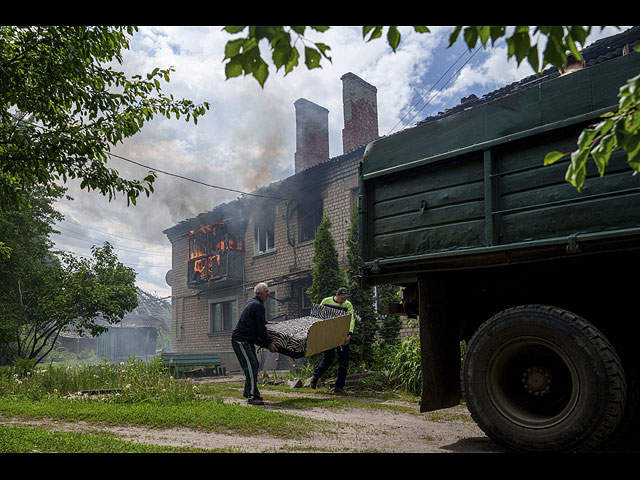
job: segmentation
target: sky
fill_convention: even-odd
[[[70,181],[66,185],[73,200],[61,200],[54,206],[66,218],[54,227],[61,233],[52,237],[56,248],[89,257],[92,245],[101,245],[106,241],[113,245],[120,261],[137,271],[137,287],[162,299],[172,294],[164,278],[171,267],[171,244],[162,230],[239,197],[239,193],[203,185],[158,171],[178,175],[219,187],[246,192],[293,175],[295,146],[295,100],[303,98],[329,109],[330,158],[341,155],[343,121],[341,76],[350,71],[377,88],[379,134],[383,136],[408,128],[423,119],[458,104],[461,98],[475,93],[478,97],[534,73],[526,61],[518,65],[514,59],[508,60],[504,38],[486,49],[470,51],[460,40],[447,49],[451,27],[429,27],[430,33],[418,34],[410,27],[401,27],[402,40],[395,54],[383,38],[368,42],[363,41],[361,27],[337,26],[324,33],[309,33],[309,39],[329,44],[331,62],[323,60],[321,69],[308,70],[303,63],[286,76],[272,66],[264,88],[251,76],[225,79],[224,50],[226,42],[236,37],[223,32],[221,26],[143,26],[132,36],[130,49],[123,52],[123,63],[114,67],[130,75],[145,74],[156,68],[174,67],[170,82],[162,87],[164,94],[210,104],[210,110],[196,123],[158,117],[146,124],[139,133],[112,148],[114,155],[151,167],[145,168],[114,156],[107,164],[128,179],[143,179],[150,169],[158,169],[151,197],[140,196],[135,206],[127,206],[126,199],[120,196],[110,201],[99,193],[81,190],[78,182]],[[619,32],[609,27],[601,32],[598,27],[585,44]],[[261,54],[266,61],[271,54],[264,43]]]

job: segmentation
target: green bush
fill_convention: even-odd
[[[394,386],[414,395],[420,395],[422,383],[421,358],[420,340],[416,335],[412,335],[404,340],[401,344],[392,346],[390,352],[387,362],[387,366],[389,373],[390,383]]]
[[[414,395],[421,395],[422,383],[421,354],[421,349],[419,337],[415,335],[408,337],[399,345],[392,347],[386,364],[389,371],[390,383],[395,388],[400,388],[405,391]],[[466,350],[466,342],[460,341],[460,355],[462,359]]]

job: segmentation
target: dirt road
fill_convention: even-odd
[[[278,397],[311,395],[317,399],[321,395],[318,391],[311,393],[306,387],[283,391],[268,390],[263,393],[268,402],[263,406],[252,406],[247,408],[259,408],[331,422],[336,426],[325,432],[318,432],[309,438],[291,440],[265,435],[247,437],[228,434],[211,433],[185,428],[157,429],[128,426],[102,426],[98,429],[110,433],[123,440],[152,444],[175,446],[185,446],[207,449],[227,449],[233,452],[264,453],[328,452],[339,453],[464,453],[504,452],[504,450],[489,440],[473,421],[464,406],[457,407],[430,413],[420,413],[418,405],[394,401],[386,405],[378,400],[346,395],[353,407],[325,408],[316,407],[289,409],[276,406]],[[3,423],[18,423],[45,426],[53,430],[96,433],[96,426],[80,422],[73,423],[17,420],[3,419]],[[240,390],[243,379],[231,377],[224,380],[237,383]],[[238,397],[226,400],[230,402],[239,402]],[[202,382],[219,381],[214,379],[201,379]],[[385,408],[392,405],[400,408]]]

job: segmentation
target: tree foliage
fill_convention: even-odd
[[[354,311],[359,317],[355,327],[354,338],[351,345],[351,355],[354,360],[370,364],[375,361],[374,348],[398,343],[401,321],[399,317],[387,315],[387,303],[398,303],[397,291],[398,287],[391,285],[383,285],[365,290],[361,289],[357,278],[359,274],[359,229],[357,204],[354,206],[351,216],[350,232],[347,241],[347,285],[350,295],[349,299],[353,305]]]
[[[584,129],[573,152],[549,152],[543,162],[546,166],[567,157],[571,160],[564,178],[579,191],[585,182],[587,159],[592,158],[602,176],[613,152],[619,150],[626,151],[630,168],[636,172],[640,171],[640,76],[629,80],[626,85],[620,88],[618,112],[603,115],[601,122],[591,127]],[[581,61],[579,46],[585,47],[585,43],[594,26],[516,26],[512,28],[505,26],[453,26],[449,38],[449,48],[460,39],[472,50],[480,42],[483,48],[505,37],[508,59],[514,58],[519,64],[526,59],[536,73],[540,73],[549,66],[561,68],[566,62],[569,54]],[[242,75],[252,75],[263,87],[268,77],[268,66],[261,56],[259,41],[266,39],[277,71],[284,67],[285,75],[298,66],[299,53],[296,44],[304,45],[305,63],[309,69],[320,68],[322,59],[331,60],[328,54],[331,46],[318,42],[312,42],[304,36],[307,26],[268,26],[256,27],[236,26],[223,28],[229,33],[236,35],[244,32],[247,36],[228,41],[224,60],[228,60],[226,74],[228,78]],[[401,41],[401,34],[397,26],[362,26],[362,37],[367,42],[384,36],[391,49],[396,53]],[[414,31],[425,34],[430,32],[426,26],[414,26]],[[322,34],[331,28],[327,26],[309,28]]]
[[[372,361],[373,356],[373,350],[376,339],[378,319],[376,314],[374,293],[373,289],[361,290],[357,280],[359,273],[359,230],[357,205],[355,205],[351,215],[351,226],[349,235],[347,239],[347,287],[350,293],[350,300],[359,319],[356,323],[350,354],[354,360],[362,362]]]
[[[624,150],[627,155],[627,163],[635,173],[640,172],[640,75],[628,80],[626,84],[620,88],[618,111],[601,115],[601,121],[593,126],[584,129],[578,139],[578,149],[572,152],[564,152],[556,151],[550,152],[545,156],[544,164],[549,165],[568,156],[571,160],[564,178],[579,191],[585,182],[586,176],[587,161],[590,157],[597,167],[601,178],[604,174],[612,153],[619,150]]]
[[[314,246],[312,280],[312,284],[307,291],[308,296],[313,303],[318,304],[326,297],[331,296],[336,292],[339,287],[344,286],[345,280],[344,270],[339,262],[338,253],[330,230],[332,225],[330,218],[325,213],[320,223],[314,239]]]
[[[134,204],[141,193],[148,195],[153,191],[154,171],[141,180],[122,178],[117,171],[107,165],[110,147],[135,134],[156,115],[197,120],[210,107],[206,102],[198,106],[189,100],[177,100],[162,93],[162,82],[168,82],[173,68],[155,69],[145,76],[137,75],[129,78],[122,72],[114,70],[113,66],[122,63],[122,51],[129,48],[129,38],[137,28],[131,27],[89,26],[0,26],[0,203],[22,207],[29,205],[29,190],[37,186],[53,189],[54,184],[76,178],[81,180],[82,189],[96,190],[111,199],[117,194],[125,195],[128,203]]]
[[[63,193],[60,186],[53,196],[48,194],[48,189],[42,187],[32,191],[30,207],[21,209],[0,207],[0,234],[12,251],[11,256],[0,261],[0,281],[3,287],[0,291],[0,357],[32,359],[37,364],[52,350],[55,341],[63,330],[70,329],[78,333],[96,335],[105,330],[104,326],[97,322],[100,317],[103,324],[116,323],[137,305],[134,270],[121,264],[109,244],[92,248],[92,258],[76,258],[67,253],[51,251],[52,243],[47,236],[55,231],[50,226],[62,216],[51,207],[54,200]]]

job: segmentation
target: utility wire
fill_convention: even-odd
[[[68,233],[61,232],[61,234],[83,241],[90,243],[94,243],[100,242],[100,240],[89,237],[82,234],[78,232],[59,226],[55,227],[72,233],[76,235],[72,235]],[[151,250],[134,249],[120,246],[114,246],[114,249],[120,250],[132,253],[140,253],[168,256],[172,255],[169,253]]]
[[[225,190],[243,195],[274,199],[279,200],[286,200],[282,198],[277,197],[246,192],[239,190],[214,185],[180,175],[168,172],[152,167],[143,164],[111,152],[104,152],[109,155],[142,167],[147,168],[155,172],[158,172],[166,175],[171,176],[206,186],[217,189]],[[41,125],[38,125],[23,119],[18,119],[16,123],[24,123],[43,130],[54,131]]]
[[[107,235],[128,240],[155,245],[167,247],[167,245],[163,243],[152,242],[145,240],[141,240],[128,237],[121,236],[85,226],[76,222],[71,221],[65,218],[64,221],[81,227]]]
[[[401,124],[408,114],[423,100],[425,96],[429,94],[433,89],[465,54],[468,52],[464,51],[458,58],[440,77],[426,93],[422,95],[422,96],[405,114],[398,122],[389,132],[387,135],[391,134],[396,127]]]
[[[119,263],[132,267],[145,267],[170,269],[172,267],[161,265],[139,264],[134,264],[122,262]],[[58,249],[54,251],[67,253],[85,258],[91,259],[92,257],[74,252],[62,249]]]
[[[160,170],[118,155],[110,152],[105,152],[109,155],[142,167],[147,168],[155,172],[162,173],[166,175],[171,176],[196,183],[213,188],[229,191],[237,193],[244,195],[275,199],[280,200],[285,200],[283,198],[246,192],[226,187],[217,186],[176,174]]]
[[[480,51],[481,47],[478,47],[473,53],[465,62],[447,81],[444,85],[440,87],[436,93],[415,113],[408,123],[412,122],[419,113],[430,103],[455,76],[476,54]],[[423,95],[419,101],[412,107],[412,109],[420,102],[451,69],[460,59],[465,52],[452,64],[452,65],[440,78],[428,92]],[[397,127],[411,110],[393,127],[392,131]]]

